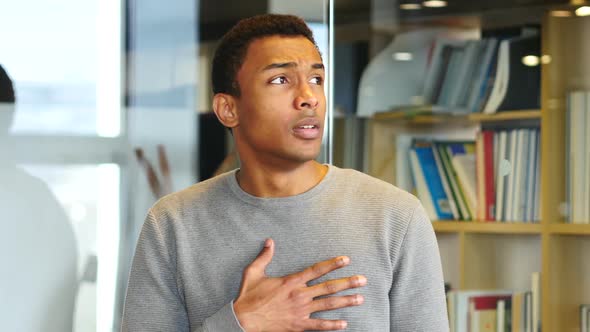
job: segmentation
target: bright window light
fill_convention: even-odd
[[[96,91],[97,101],[97,135],[104,137],[115,137],[121,134],[122,74],[122,4],[120,0],[104,0],[98,2],[97,23],[97,35],[98,67]]]
[[[97,278],[97,331],[111,331],[114,319],[115,297],[117,285],[119,245],[120,237],[119,231],[120,221],[120,193],[119,189],[120,181],[120,167],[116,164],[102,164],[98,166],[98,175],[99,181],[97,209],[97,257],[98,261]]]

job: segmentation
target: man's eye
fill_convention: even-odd
[[[322,85],[323,81],[323,78],[318,76],[319,77],[314,77],[311,79],[310,80],[311,83],[319,85]]]
[[[287,78],[285,76],[281,76],[276,78],[269,82],[272,84],[286,84],[287,82]]]

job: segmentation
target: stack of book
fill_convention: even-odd
[[[580,91],[574,91],[568,94],[568,101],[566,125],[566,173],[566,199],[569,203],[569,211],[567,220],[571,223],[590,223],[590,92]]]
[[[416,193],[432,220],[452,220],[500,222],[539,222],[539,184],[540,178],[539,131],[535,129],[515,129],[511,130],[491,131],[485,130],[478,133],[475,141],[451,141],[415,139],[409,148],[410,169]],[[404,172],[404,168],[398,167],[397,179],[408,177]]]
[[[434,46],[432,58],[428,67],[424,85],[423,99],[426,104],[432,105],[435,111],[445,111],[455,113],[468,113],[481,112],[489,114],[504,110],[540,109],[540,38],[537,33],[512,36],[499,36],[477,40],[437,40]]]
[[[540,290],[540,281],[539,272],[534,272],[531,277],[531,289],[523,291],[497,290],[462,290],[456,291],[452,290],[447,293],[447,300],[450,328],[451,332],[535,332],[540,330],[540,303],[541,299]]]

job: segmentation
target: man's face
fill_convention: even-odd
[[[235,100],[240,124],[233,129],[242,159],[247,160],[250,156],[271,165],[299,164],[316,158],[320,150],[324,124],[325,108],[324,80],[325,74],[320,55],[313,43],[304,37],[287,37],[273,36],[255,40],[249,47],[242,66],[237,75],[241,96]]]

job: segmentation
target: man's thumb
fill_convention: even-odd
[[[264,274],[267,267],[271,262],[274,254],[274,241],[269,238],[265,240],[263,249],[260,252],[256,259],[252,262],[251,266],[259,273]]]

